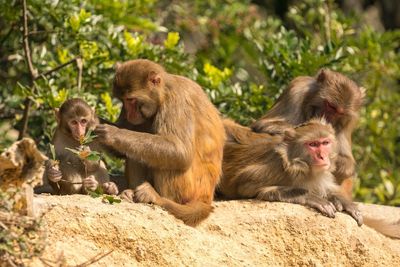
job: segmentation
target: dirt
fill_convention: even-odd
[[[42,219],[47,228],[47,246],[41,258],[48,261],[55,261],[65,258],[67,265],[77,265],[103,253],[112,252],[90,266],[400,266],[400,241],[388,238],[366,226],[359,227],[351,217],[345,214],[338,214],[335,219],[329,219],[303,206],[283,203],[270,203],[255,201],[228,201],[214,202],[215,210],[209,218],[196,228],[187,226],[157,206],[142,204],[121,203],[113,205],[102,203],[100,199],[82,195],[62,196],[47,196],[41,195],[35,197],[35,204],[43,209],[49,209]],[[361,205],[362,212],[393,220],[400,220],[400,209],[396,208],[371,205]],[[27,264],[31,266],[45,266],[41,259],[34,259]]]

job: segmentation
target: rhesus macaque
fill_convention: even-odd
[[[215,187],[220,179],[225,133],[219,113],[209,100],[200,86],[191,80],[184,77],[167,73],[161,66],[149,60],[139,59],[126,62],[116,68],[113,89],[114,96],[118,98],[124,103],[118,123],[120,128],[105,124],[98,125],[95,131],[101,143],[125,155],[127,159],[125,173],[131,189],[123,192],[122,196],[136,202],[153,203],[164,208],[176,217],[193,226],[206,218],[212,210],[211,204],[213,199]]]
[[[329,217],[334,217],[336,211],[345,211],[353,217],[360,226],[363,222],[362,217],[355,204],[350,201],[343,195],[332,174],[335,168],[336,150],[337,145],[333,128],[323,119],[313,119],[294,128],[289,128],[282,134],[272,136],[268,134],[250,132],[249,128],[237,125],[229,120],[224,122],[228,138],[224,148],[223,175],[219,188],[219,192],[229,199],[242,198],[256,198],[261,200],[286,202],[300,204],[314,208]]]
[[[287,122],[293,125],[297,125],[305,122],[312,118],[323,116],[332,125],[335,130],[338,144],[338,153],[334,175],[337,183],[341,184],[346,196],[351,199],[352,183],[352,177],[355,173],[355,161],[351,149],[351,134],[356,125],[365,94],[364,89],[357,86],[357,84],[342,74],[326,69],[322,69],[315,78],[306,76],[296,78],[290,83],[289,87],[285,90],[272,108],[260,119],[250,126],[256,132],[263,132],[273,134],[278,134],[283,132],[286,128],[285,124],[281,125],[282,122]]]
[[[400,238],[400,222],[394,223],[369,217],[362,217],[355,204],[348,200],[335,181],[332,172],[335,167],[337,144],[332,126],[326,123],[325,119],[313,119],[297,127],[290,128],[290,125],[286,125],[283,133],[276,135],[252,132],[250,128],[242,126],[226,118],[224,125],[227,135],[227,140],[224,150],[223,175],[218,191],[227,198],[233,199],[242,198],[256,198],[262,200],[295,203],[315,208],[328,217],[334,217],[335,212],[345,211],[353,217],[359,225],[363,223],[383,234],[393,238]]]
[[[93,110],[84,100],[77,98],[67,100],[63,103],[59,110],[56,110],[57,127],[52,142],[54,145],[57,160],[59,161],[59,169],[47,161],[46,168],[46,176],[55,193],[63,195],[67,194],[84,193],[88,190],[95,190],[100,182],[100,184],[106,194],[118,194],[118,189],[115,183],[109,181],[109,176],[105,165],[102,160],[97,161],[83,160],[65,148],[71,148],[75,149],[80,146],[80,139],[83,138],[89,129],[93,130],[98,123],[98,119]],[[89,152],[93,145],[89,144],[85,149]]]

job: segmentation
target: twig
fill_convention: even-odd
[[[72,184],[84,184],[81,182],[72,182],[64,179],[60,179],[60,181],[66,182]]]
[[[82,83],[83,67],[83,62],[81,58],[77,58],[76,61],[77,66],[78,70],[77,84],[78,90],[79,92],[81,89]]]
[[[107,256],[113,252],[113,250],[111,250],[105,253],[100,253],[91,259],[81,264],[74,266],[77,267],[85,267],[90,265],[98,261]]]
[[[42,30],[38,31],[32,31],[27,34],[31,36],[32,35],[44,34],[51,33],[57,33],[57,31],[53,30],[47,31],[49,30]]]
[[[31,53],[29,45],[28,32],[28,26],[27,7],[26,0],[23,0],[23,38],[24,50],[26,59],[31,77],[31,80],[33,85],[32,90],[34,87],[33,81],[38,77],[38,73],[36,69],[34,67],[32,62]],[[19,133],[18,140],[21,140],[25,135],[27,129],[31,103],[31,100],[27,97],[24,102],[24,109],[21,129]]]
[[[52,73],[57,71],[66,66],[77,61],[79,58],[80,60],[80,56],[78,56],[74,58],[65,63],[62,64],[54,68],[39,75],[33,80],[36,80],[42,78],[45,76],[46,76]]]
[[[23,38],[24,50],[29,70],[31,75],[32,81],[36,79],[38,76],[38,72],[34,67],[32,62],[31,53],[29,45],[29,41],[28,36],[29,36],[28,31],[28,26],[27,7],[26,0],[23,0]]]

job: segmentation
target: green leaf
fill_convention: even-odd
[[[95,161],[99,161],[101,158],[98,154],[91,152],[86,158],[86,160]]]
[[[105,203],[113,204],[114,203],[121,203],[121,199],[117,197],[110,195],[103,195],[103,197],[102,201]]]
[[[52,157],[53,160],[56,160],[56,155],[55,148],[53,144],[49,144],[50,148],[50,150]]]

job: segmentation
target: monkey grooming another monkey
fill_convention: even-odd
[[[285,131],[281,134],[272,136],[265,133],[254,133],[250,128],[242,126],[226,118],[224,125],[227,135],[227,140],[224,150],[223,175],[218,191],[228,198],[234,199],[243,198],[257,198],[262,200],[295,203],[315,208],[325,215],[333,218],[336,211],[344,211],[348,213],[357,221],[358,225],[364,224],[389,237],[400,239],[400,222],[394,223],[369,217],[362,217],[355,204],[348,200],[335,182],[332,173],[334,166],[337,148],[333,128],[323,119],[313,119],[297,127],[285,126]]]
[[[118,189],[115,183],[109,181],[109,176],[104,162],[100,160],[99,161],[83,160],[65,148],[76,148],[80,146],[80,139],[84,137],[89,129],[93,130],[98,123],[98,119],[93,110],[84,100],[77,98],[66,100],[56,112],[57,127],[52,142],[54,145],[57,160],[59,161],[59,169],[47,162],[45,174],[55,193],[63,195],[80,193],[85,194],[88,190],[95,190],[100,182],[100,184],[106,194],[118,194]],[[93,148],[93,144],[89,144],[88,149]]]
[[[122,197],[136,202],[153,203],[162,207],[185,223],[192,226],[196,225],[207,217],[212,210],[212,202],[215,188],[220,178],[222,161],[223,147],[225,139],[224,129],[219,113],[209,100],[200,86],[191,80],[184,77],[167,73],[161,66],[151,61],[143,59],[139,59],[126,62],[116,68],[113,88],[114,96],[120,99],[123,103],[120,117],[117,123],[120,128],[105,124],[98,125],[95,131],[101,143],[126,156],[126,164],[125,173],[131,189],[123,192]]]
[[[341,192],[340,187],[336,184],[332,173],[335,169],[336,145],[335,133],[331,125],[323,119],[312,119],[307,122],[292,129],[288,128],[283,134],[272,136],[268,134],[262,134],[251,132],[249,128],[238,125],[231,121],[224,121],[225,127],[228,137],[224,150],[223,171],[223,176],[218,190],[226,197],[231,199],[242,198],[256,198],[261,200],[286,202],[299,204],[314,208],[329,217],[335,217],[335,211],[345,211],[357,221],[360,226],[363,222],[362,217],[355,204],[348,200]]]
[[[290,84],[288,88],[284,91],[275,104],[263,117],[250,126],[256,132],[261,132],[273,134],[279,134],[284,132],[287,127],[284,122],[294,125],[297,125],[305,122],[312,118],[323,117],[332,125],[336,133],[336,138],[338,145],[338,153],[334,175],[338,184],[341,184],[346,196],[351,199],[352,187],[352,178],[355,174],[355,161],[351,149],[351,135],[357,123],[360,109],[362,105],[365,95],[364,88],[357,87],[357,84],[342,74],[326,69],[321,69],[315,78],[306,76],[295,78]]]

